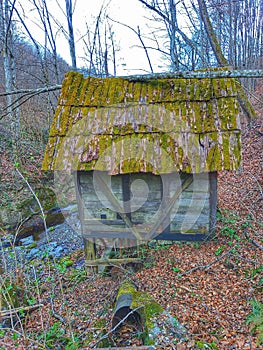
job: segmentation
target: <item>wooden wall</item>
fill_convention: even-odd
[[[158,221],[163,223],[156,230],[152,238],[167,239],[175,240],[179,239],[192,240],[199,239],[211,232],[215,225],[216,207],[216,173],[190,174],[181,174],[175,173],[158,176],[150,173],[139,173],[111,176],[101,172],[82,172],[78,172],[77,180],[79,195],[79,203],[84,236],[93,232],[96,238],[96,230],[99,236],[108,235],[108,231],[119,232],[118,238],[126,226],[121,217],[121,213],[118,213],[111,197],[104,191],[96,177],[99,174],[107,185],[111,193],[118,201],[123,211],[135,228],[146,235]],[[188,187],[180,194],[167,216],[167,206],[174,194],[189,177],[193,180]],[[103,222],[104,226],[99,226],[99,222]],[[109,236],[114,237],[113,233]]]

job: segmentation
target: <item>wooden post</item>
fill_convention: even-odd
[[[83,238],[84,244],[84,249],[86,261],[92,261],[96,260],[96,252],[95,243],[95,239],[87,239]],[[98,271],[98,266],[85,265],[88,273],[89,274],[97,273]]]
[[[211,172],[213,173],[209,173],[209,189],[210,195],[209,199],[210,207],[210,213],[209,232],[212,236],[213,235],[215,231],[216,226],[216,222],[217,202],[217,172]]]
[[[81,223],[81,227],[84,246],[84,251],[86,260],[95,260],[96,258],[96,250],[95,239],[93,238],[86,239],[84,235],[83,229],[84,215],[84,203],[81,196],[81,192],[80,179],[78,172],[77,171],[73,173],[74,178],[75,188],[78,207],[78,212]],[[97,267],[86,267],[87,271],[88,274],[92,274],[97,271]]]

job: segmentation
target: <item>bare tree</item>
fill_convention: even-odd
[[[110,25],[106,12],[107,6],[102,5],[94,23],[94,29],[91,28],[90,24],[86,24],[87,31],[82,38],[84,45],[84,55],[83,59],[86,63],[86,67],[84,67],[85,72],[90,75],[102,77],[111,76],[116,76],[116,51],[117,53],[116,43],[113,30],[112,29],[112,25]]]
[[[202,50],[200,50],[200,43],[195,39],[199,39],[195,35],[197,28],[196,26],[197,16],[194,17],[190,12],[188,8],[183,2],[172,0],[137,0],[143,5],[152,12],[155,23],[159,23],[159,27],[157,30],[160,34],[160,24],[162,29],[162,37],[166,37],[168,40],[168,50],[165,54],[169,61],[170,70],[172,71],[189,69],[189,64],[194,70],[195,68],[196,54],[204,60]],[[182,22],[181,18],[187,18],[188,15],[192,27],[188,27],[186,31],[182,30]],[[157,50],[161,51],[159,44]]]
[[[75,70],[77,69],[76,59],[75,42],[74,38],[73,21],[72,1],[73,0],[65,0],[66,5],[66,9],[68,28],[68,40],[70,51],[71,60],[72,64],[72,69]]]
[[[16,72],[15,65],[14,44],[13,27],[13,23],[12,19],[16,0],[13,0],[11,5],[8,0],[0,0],[0,24],[1,46],[1,50],[3,57],[4,69],[5,83],[5,87],[6,91],[13,91],[16,87]],[[16,162],[19,157],[20,129],[20,112],[18,107],[12,95],[7,95],[7,109],[12,141],[13,149],[13,155]]]
[[[201,17],[210,43],[216,58],[219,66],[228,66],[229,64],[227,60],[224,55],[219,42],[215,33],[210,19],[208,13],[206,5],[204,0],[198,0],[198,3]],[[240,86],[238,92],[238,96],[239,102],[244,112],[249,120],[253,119],[256,115],[255,111],[252,106],[241,85]]]
[[[214,31],[229,63],[233,65],[236,68],[242,68],[251,69],[260,68],[262,64],[259,59],[262,55],[263,51],[262,47],[263,37],[263,4],[261,0],[253,0],[239,1],[231,0],[223,1],[207,0],[207,6],[208,12],[212,22]]]
[[[56,42],[56,36],[54,32],[54,27],[52,21],[52,16],[51,16],[47,5],[46,0],[41,0],[41,3],[36,0],[32,0],[33,3],[38,14],[40,23],[41,23],[44,34],[44,37],[45,43],[43,46],[44,49],[43,56],[44,61],[46,61],[47,55],[51,52],[53,56],[53,65],[56,77],[57,77],[57,83],[59,83],[59,78],[58,67],[57,62],[58,58]]]
[[[206,0],[208,12],[220,45],[228,62],[236,69],[258,69],[262,68],[263,44],[263,2],[260,0],[251,0],[241,1],[229,0],[225,1],[221,0]],[[242,80],[242,83],[249,91],[254,92],[256,83],[255,79]]]

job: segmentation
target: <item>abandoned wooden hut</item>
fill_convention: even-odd
[[[216,220],[217,190],[217,172],[221,170],[236,170],[240,164],[241,150],[239,115],[235,78],[177,79],[157,79],[101,78],[85,77],[77,72],[68,72],[64,80],[43,163],[43,169],[74,174],[83,236],[88,239],[134,239],[142,241],[152,239],[179,240],[200,240],[214,231]]]

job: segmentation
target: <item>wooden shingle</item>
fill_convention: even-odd
[[[155,174],[170,173],[174,171],[181,171],[187,173],[193,173],[212,172],[222,170],[234,170],[238,168],[241,158],[241,148],[238,101],[235,82],[234,78],[178,79],[150,79],[146,81],[130,81],[124,78],[84,78],[81,74],[74,72],[68,72],[64,79],[58,105],[52,126],[43,164],[43,170],[102,170],[112,174],[123,174],[135,172],[151,172]]]

